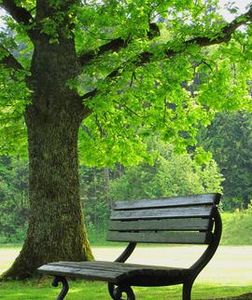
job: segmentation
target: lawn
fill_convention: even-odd
[[[252,245],[252,237],[251,233],[252,223],[252,208],[249,209],[241,211],[237,210],[236,212],[232,213],[222,213],[223,230],[221,242],[222,245]]]
[[[55,299],[59,290],[58,288],[50,287],[50,281],[39,282],[33,281],[31,282],[12,282],[0,283],[0,291],[1,289],[0,299],[9,300],[14,300]],[[232,286],[204,284],[195,284],[192,295],[192,299],[204,299],[234,296],[250,292],[252,291],[252,286]],[[82,282],[76,281],[71,283],[71,287],[66,300],[79,300],[110,299],[107,292],[106,284],[94,282]],[[171,287],[145,288],[135,288],[136,294],[136,298],[140,300],[155,300],[153,299],[165,300],[169,299],[176,300],[181,299],[181,286],[173,286]]]

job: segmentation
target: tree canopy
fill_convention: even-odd
[[[142,137],[158,131],[164,139],[176,144],[178,149],[183,149],[186,145],[195,143],[196,130],[199,124],[207,124],[216,110],[225,109],[250,108],[251,103],[248,91],[251,77],[251,9],[241,16],[237,16],[231,23],[227,23],[217,10],[218,1],[194,1],[190,0],[180,1],[49,1],[6,1],[0,5],[9,13],[2,18],[6,25],[2,27],[1,36],[1,119],[1,153],[17,152],[26,149],[25,129],[23,113],[30,100],[31,86],[24,83],[29,82],[35,35],[42,34],[48,38],[50,45],[60,44],[59,36],[73,38],[78,58],[78,67],[72,76],[64,82],[79,94],[82,99],[89,117],[84,119],[79,133],[80,139],[80,157],[85,164],[94,165],[111,165],[117,161],[125,164],[141,161],[146,155]],[[194,90],[194,84],[197,75],[201,84]],[[59,89],[55,81],[52,88]],[[42,12],[43,8],[48,5],[48,9]],[[228,10],[235,13],[231,6]],[[245,25],[245,29],[236,30]]]

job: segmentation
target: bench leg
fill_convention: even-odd
[[[115,299],[114,292],[114,291],[116,287],[114,284],[110,283],[108,283],[108,290],[110,295],[112,299]]]
[[[183,285],[183,298],[181,299],[186,300],[191,300],[191,293],[193,282],[194,281],[188,281],[190,282],[185,282]]]
[[[68,293],[69,287],[68,283],[65,277],[59,276],[55,276],[54,281],[53,279],[52,285],[55,287],[57,287],[59,282],[63,283],[62,284],[62,289],[56,300],[63,300],[67,293]]]
[[[126,293],[127,297],[127,300],[135,300],[135,296],[133,291],[131,287],[129,286],[121,285],[117,286],[111,283],[108,283],[108,287],[109,293],[112,299],[117,300],[122,300],[122,294],[125,293]]]

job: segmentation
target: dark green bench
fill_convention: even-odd
[[[40,267],[38,270],[41,273],[54,276],[53,286],[57,286],[60,281],[63,286],[60,294],[57,299],[60,300],[64,298],[68,291],[68,285],[66,277],[70,277],[82,278],[86,280],[96,280],[108,282],[108,287],[111,298],[116,300],[123,299],[123,295],[126,295],[128,300],[136,299],[131,286],[166,286],[170,285],[183,284],[183,300],[187,300],[191,299],[191,291],[194,280],[211,259],[217,248],[220,240],[222,227],[221,220],[217,206],[220,200],[220,194],[207,194],[203,195],[199,195],[169,198],[157,200],[123,201],[113,203],[108,234],[108,240],[113,241],[130,242],[123,253],[113,262],[100,261],[84,262],[76,262],[66,261],[49,263]],[[197,261],[188,268],[163,267],[157,266],[124,263],[131,254],[136,246],[137,242],[146,243],[189,244],[207,244],[206,250],[202,254]],[[151,249],[150,256],[155,256],[155,250]]]

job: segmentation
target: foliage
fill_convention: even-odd
[[[110,194],[112,199],[120,200],[146,198],[155,198],[159,197],[179,195],[198,194],[206,192],[221,191],[220,185],[223,179],[219,173],[216,163],[212,160],[205,162],[204,165],[199,165],[188,153],[180,154],[176,153],[171,145],[167,146],[159,140],[157,141],[155,147],[159,154],[153,166],[145,164],[138,166],[127,168],[122,176],[111,182],[111,190]]]
[[[17,159],[11,159],[8,157],[1,157],[0,160],[0,216],[1,214],[0,223],[0,236],[1,242],[12,242],[23,241],[28,220],[28,193],[27,189],[28,173],[27,163],[24,162]]]
[[[111,166],[116,162],[126,165],[134,164],[151,159],[146,152],[142,138],[150,135],[156,131],[165,140],[171,142],[179,151],[196,142],[197,126],[209,124],[216,110],[234,110],[240,108],[251,109],[251,104],[247,79],[251,77],[251,63],[247,61],[250,56],[250,46],[244,48],[242,45],[250,40],[246,32],[235,33],[229,45],[213,46],[209,51],[190,44],[181,56],[179,50],[185,40],[193,35],[202,36],[202,22],[206,22],[211,28],[211,34],[223,24],[220,16],[216,16],[214,12],[204,13],[216,1],[210,1],[206,4],[201,3],[201,8],[196,8],[189,0],[191,12],[185,11],[182,3],[174,2],[174,7],[167,11],[173,16],[169,23],[159,23],[161,30],[161,36],[151,41],[142,38],[143,31],[148,29],[146,13],[164,14],[160,7],[165,7],[167,3],[156,5],[148,1],[142,2],[139,7],[131,3],[123,7],[111,1],[98,7],[91,13],[92,7],[88,9],[93,22],[92,33],[96,32],[97,39],[109,38],[113,35],[125,36],[129,35],[132,41],[127,48],[118,53],[113,52],[96,59],[92,65],[88,65],[87,74],[80,76],[80,81],[76,83],[81,94],[88,90],[98,89],[102,91],[94,98],[86,103],[93,113],[83,124],[80,133],[80,157],[85,164],[100,166],[106,165]],[[134,59],[138,53],[151,49],[154,58],[148,64],[135,68]],[[112,19],[105,19],[110,12],[114,17],[119,10],[122,18],[128,10],[132,10],[130,23],[125,18],[128,27],[122,29],[118,26],[119,20],[119,15]],[[183,81],[189,85],[193,82],[196,72],[204,74],[200,80],[198,91],[190,92],[184,88]],[[177,55],[168,60],[164,59],[164,50],[166,46],[179,51]],[[106,79],[105,74],[110,74],[112,65],[120,74],[111,82]],[[104,22],[107,27],[112,26],[115,30],[102,31],[99,27]],[[186,20],[193,20],[194,26],[189,27]],[[144,21],[139,24],[139,10]],[[216,28],[211,27],[216,17],[217,21]],[[207,25],[203,34],[210,34]],[[89,36],[89,42],[94,43],[93,37]],[[99,18],[95,15],[96,10],[100,13]],[[179,18],[178,11],[182,11]],[[139,39],[134,39],[135,34]]]
[[[189,144],[195,144],[196,131],[199,124],[207,125],[216,110],[245,108],[249,110],[251,105],[248,94],[248,80],[251,76],[251,28],[245,16],[238,21],[246,23],[246,30],[235,32],[228,44],[210,43],[219,34],[225,40],[221,31],[227,24],[215,8],[218,1],[158,1],[94,1],[82,4],[72,1],[73,5],[65,8],[60,1],[48,2],[55,11],[51,14],[39,20],[37,25],[27,25],[15,22],[11,16],[3,16],[6,26],[2,30],[0,40],[2,45],[1,56],[6,57],[9,51],[14,54],[14,58],[22,62],[23,70],[13,70],[11,76],[5,66],[1,66],[4,85],[1,86],[1,104],[0,119],[9,121],[3,125],[10,129],[2,131],[1,153],[19,152],[24,150],[13,146],[12,132],[17,132],[24,146],[26,133],[23,117],[23,113],[29,100],[29,89],[24,84],[24,76],[29,75],[31,58],[33,47],[28,33],[32,26],[38,26],[41,32],[49,37],[52,45],[60,43],[61,27],[64,27],[63,35],[67,37],[74,36],[77,53],[84,61],[85,68],[76,78],[72,78],[66,83],[86,99],[84,104],[92,110],[91,116],[83,121],[80,132],[80,157],[85,165],[110,166],[117,162],[129,165],[150,159],[143,142],[141,138],[156,131],[166,140],[175,145],[179,149],[184,149]],[[196,72],[203,74],[198,90],[191,93],[184,88],[183,82],[191,86]],[[30,11],[33,19],[37,11],[34,1],[18,1],[18,5]],[[3,99],[9,94],[13,95],[11,104]],[[95,97],[85,97],[86,94],[93,91]],[[141,56],[143,52],[149,57],[146,62]],[[203,47],[206,43],[210,50]]]
[[[225,179],[223,183],[224,194],[227,199],[223,204],[228,208],[244,206],[246,209],[252,196],[252,184],[251,180],[252,160],[251,152],[252,146],[252,114],[240,110],[240,112],[230,113],[219,113],[211,126],[201,132],[200,141],[205,147],[208,150],[212,152],[214,158],[218,164]]]
[[[110,177],[109,179],[109,170],[107,169],[88,168],[81,165],[80,172],[81,198],[83,206],[85,213],[85,220],[87,227],[89,235],[90,242],[97,241],[104,241],[104,237],[107,226],[107,222],[109,215],[109,196],[108,194]]]
[[[0,154],[4,155],[14,153],[20,155],[25,155],[27,153],[26,128],[23,117],[23,111],[29,100],[29,96],[27,91],[22,80],[24,80],[24,75],[22,72],[16,73],[7,69],[5,69],[0,66],[0,134]]]

